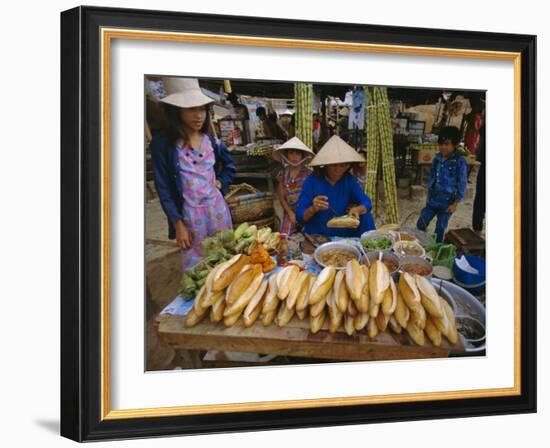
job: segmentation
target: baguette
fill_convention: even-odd
[[[243,322],[245,327],[247,328],[253,325],[259,316],[261,312],[262,307],[262,303],[261,301],[256,304],[256,305],[253,310],[248,313],[248,315],[243,314]]]
[[[397,300],[396,309],[394,314],[398,323],[401,327],[405,328],[410,317],[410,311],[405,302],[398,288],[397,290]]]
[[[311,306],[322,300],[326,295],[332,286],[336,273],[336,269],[332,266],[328,266],[323,269],[317,277],[312,287],[308,301]]]
[[[196,295],[193,304],[193,309],[197,315],[203,316],[204,312],[206,307],[203,307],[202,304],[206,296],[206,284],[204,284],[199,290]]]
[[[420,346],[424,346],[425,344],[424,330],[418,328],[411,320],[407,324],[406,329],[411,338],[416,344]]]
[[[295,309],[294,308],[290,309],[283,303],[281,303],[279,309],[277,316],[275,319],[275,323],[280,327],[284,326],[291,320],[295,313]]]
[[[261,265],[255,265],[255,267],[259,267],[260,269],[259,273],[254,277],[249,285],[234,302],[229,305],[224,312],[224,317],[228,316],[237,312],[241,312],[245,308],[255,295],[259,288],[262,286],[264,277],[265,276],[261,271]],[[257,272],[256,268],[253,268],[252,271]]]
[[[389,320],[389,316],[384,314],[380,308],[380,311],[375,320],[378,328],[381,332],[385,331],[387,327]]]
[[[226,294],[226,299],[227,303],[231,305],[239,299],[248,288],[251,284],[260,274],[263,275],[261,265],[246,265],[252,267],[248,268],[244,267],[241,271],[231,283],[228,287]]]
[[[279,300],[277,296],[277,275],[273,273],[270,277],[268,281],[268,290],[265,297],[262,308],[262,314],[265,314],[276,309],[279,303]]]
[[[371,318],[376,318],[379,313],[380,305],[375,303],[373,300],[370,300],[368,314],[369,314]]]
[[[390,275],[390,287],[386,291],[382,304],[382,310],[385,315],[391,316],[395,311],[397,304],[397,289],[395,284],[393,280]]]
[[[369,338],[373,339],[377,336],[379,331],[376,323],[376,319],[374,318],[369,318],[369,320],[367,326],[367,330]]]
[[[277,295],[280,300],[285,300],[290,292],[290,288],[293,286],[294,282],[300,271],[297,265],[291,265],[286,267],[278,274],[277,279],[277,289],[278,287]]]
[[[327,300],[327,296],[324,296],[321,301],[317,302],[313,305],[310,305],[310,315],[315,317],[319,315],[325,308]]]
[[[446,300],[439,296],[438,295],[440,302],[441,308],[443,312],[441,317],[440,318],[432,316],[432,320],[434,324],[440,332],[444,335],[446,335],[449,330],[450,330],[448,317],[444,307],[443,302]]]
[[[359,301],[363,284],[363,273],[360,266],[358,261],[355,259],[351,259],[353,260],[348,261],[345,268],[345,281],[350,297],[355,301]]]
[[[194,309],[195,308],[192,308],[187,315],[185,322],[185,326],[188,328],[194,327],[196,325],[203,319],[206,314],[206,313],[201,314],[203,315],[197,315]]]
[[[245,327],[246,325],[246,320],[250,315],[258,306],[260,304],[266,293],[268,284],[267,280],[264,279],[252,298],[248,303],[245,308],[243,313],[243,317],[245,321]]]
[[[278,313],[278,308],[276,307],[275,309],[271,310],[266,313],[262,313],[262,317],[261,322],[262,320],[262,325],[267,326],[271,324],[274,320]]]
[[[339,270],[336,274],[335,277],[332,292],[332,296],[336,305],[343,314],[346,311],[349,298],[349,295],[347,287],[345,283],[345,274],[343,270]]]
[[[223,313],[225,309],[226,305],[226,302],[223,296],[222,298],[221,296],[220,300],[212,305],[210,312],[210,318],[211,322],[220,322],[223,318]]]
[[[361,293],[359,301],[357,301],[357,307],[360,311],[364,313],[368,313],[369,308],[370,296],[368,283],[369,271],[367,265],[361,265],[361,269],[363,276],[363,284]]]
[[[354,301],[353,300],[349,300],[346,312],[349,316],[353,317],[353,318],[359,313]]]
[[[327,304],[329,320],[329,325],[328,323],[330,333],[335,333],[341,325],[344,314],[338,307],[335,300],[327,300]]]
[[[458,341],[458,335],[456,327],[455,315],[450,305],[443,299],[441,302],[445,311],[447,315],[448,323],[448,331],[444,334],[451,344],[456,344]]]
[[[326,313],[324,309],[324,307],[322,311],[322,312],[315,316],[311,315],[310,316],[310,331],[314,334],[316,334],[322,327],[324,323],[326,317]]]
[[[211,289],[215,292],[222,291],[232,282],[236,275],[240,273],[244,266],[250,263],[250,257],[242,254],[236,255],[226,262],[221,264],[220,268],[216,270],[216,273],[214,274]]]
[[[395,319],[395,315],[391,315],[389,321],[389,325],[393,332],[399,334],[402,332],[402,328],[400,324],[398,323],[396,317]]]
[[[379,260],[375,260],[371,265],[369,269],[369,284],[370,300],[375,302],[375,304],[381,304],[384,296],[385,291],[390,287],[390,275],[388,270],[386,266],[383,262]]]
[[[421,300],[420,293],[416,284],[416,282],[413,276],[406,272],[402,272],[400,276],[398,287],[404,300],[408,307],[411,311],[416,310],[421,307]]]
[[[430,317],[428,317],[426,321],[425,329],[424,329],[426,334],[434,346],[440,346],[442,341],[441,334],[441,333],[437,328],[432,321]]]
[[[239,319],[241,317],[242,313],[240,310],[239,312],[226,316],[225,317],[224,315],[223,322],[226,327],[230,327],[234,325]]]
[[[344,317],[344,329],[346,333],[348,336],[352,336],[355,332],[354,321],[354,317],[351,316],[347,314]]]
[[[300,310],[296,310],[296,314],[299,319],[302,320],[304,320],[306,316],[307,318],[308,312],[308,308],[307,308]]]
[[[307,309],[309,297],[310,292],[314,282],[314,278],[311,274],[307,274],[307,278],[304,280],[305,284],[300,294],[297,299],[295,307],[297,311],[301,312]]]
[[[307,289],[309,286],[309,282],[307,282],[309,275],[306,271],[302,271],[298,273],[298,274],[290,289],[290,291],[286,299],[286,306],[289,308],[295,308],[298,298],[307,293]]]
[[[424,330],[426,323],[426,313],[425,309],[421,306],[416,310],[411,310],[410,320],[409,321],[411,322],[421,330]]]
[[[417,284],[421,297],[421,304],[429,314],[435,317],[441,318],[443,314],[439,297],[434,287],[430,281],[426,278],[415,273],[415,280]]]
[[[354,327],[356,331],[360,331],[366,327],[368,323],[370,317],[368,313],[362,312],[358,314],[357,314],[355,318],[354,319]]]

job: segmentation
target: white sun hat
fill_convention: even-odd
[[[366,161],[364,157],[360,155],[357,151],[348,144],[337,135],[333,135],[323,146],[311,162],[309,166],[321,166],[342,163],[365,163]]]
[[[159,101],[182,108],[189,108],[201,106],[214,102],[214,100],[203,93],[199,85],[198,79],[194,78],[163,77],[164,88],[167,94],[167,95]]]
[[[290,149],[302,151],[302,152],[306,153],[303,160],[309,159],[315,155],[312,149],[311,149],[303,142],[297,137],[293,137],[283,144],[278,147],[274,150],[273,149],[272,155],[273,159],[280,162],[281,160],[281,151]]]

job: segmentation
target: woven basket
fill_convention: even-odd
[[[251,222],[260,220],[269,216],[273,217],[273,193],[269,192],[267,193],[261,192],[257,189],[249,184],[244,183],[237,185],[231,185],[229,193],[224,197],[227,203],[231,212],[232,220],[234,224],[239,224],[243,222]]]
[[[248,224],[250,225],[254,225],[258,228],[265,227],[269,227],[274,228],[275,218],[274,216],[270,216],[254,221],[249,221]],[[233,223],[233,227],[236,229],[239,225],[239,223]]]

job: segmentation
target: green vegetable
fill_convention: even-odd
[[[189,300],[193,298],[195,294],[198,289],[196,282],[186,273],[182,275],[181,286],[182,288],[180,292],[184,299]]]
[[[243,236],[244,233],[249,227],[248,223],[244,222],[245,223],[241,223],[234,232],[234,236],[236,240],[240,240]]]
[[[383,250],[388,249],[392,247],[392,241],[386,237],[381,237],[377,238],[363,239],[361,242],[364,247],[370,250]]]
[[[243,237],[248,239],[249,238],[255,238],[257,232],[257,228],[256,225],[252,225],[247,228],[243,234]]]
[[[207,257],[216,253],[224,249],[221,241],[214,237],[207,237],[201,241],[201,249],[203,257]]]

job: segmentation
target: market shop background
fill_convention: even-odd
[[[25,315],[26,327],[34,331],[21,331],[21,318],[5,319],[1,328],[4,366],[26,366],[3,369],[3,404],[1,413],[4,424],[1,439],[6,446],[74,447],[74,442],[59,437],[59,249],[60,245],[59,216],[59,12],[76,6],[78,2],[64,0],[50,2],[9,2],[3,7],[6,20],[0,32],[4,41],[12,44],[3,46],[5,58],[12,68],[1,72],[3,84],[18,87],[5,89],[3,101],[11,106],[0,111],[5,132],[3,166],[27,166],[32,178],[43,179],[46,172],[49,176],[38,188],[35,182],[20,184],[21,174],[17,169],[6,170],[0,180],[4,192],[12,191],[14,185],[20,185],[19,195],[3,195],[5,217],[2,221],[4,265],[9,263],[9,269],[2,279],[1,292],[6,304],[27,304],[29,277],[40,287],[40,298],[32,300],[33,312]],[[412,7],[410,1],[396,0],[389,9],[387,3],[373,3],[357,7],[336,7],[331,3],[314,3],[279,0],[275,6],[254,1],[227,2],[211,0],[207,3],[176,2],[168,0],[157,0],[154,5],[144,0],[88,0],[86,4],[116,7],[192,11],[206,13],[283,17],[291,19],[328,20],[424,27],[538,34],[538,80],[548,79],[550,65],[548,12],[545,3],[528,0],[521,3],[499,3],[464,0],[459,4],[427,1]],[[462,448],[466,445],[512,447],[523,446],[526,441],[547,440],[550,417],[550,387],[538,387],[539,412],[535,414],[435,420],[369,425],[353,425],[319,428],[195,436],[184,438],[176,437],[120,442],[96,442],[93,447],[108,448],[121,446],[144,447],[180,447],[183,441],[189,447],[241,448],[245,446],[275,447],[314,444],[318,447],[333,447],[345,441],[361,441],[372,444],[408,445],[430,447]],[[544,174],[550,160],[547,150],[548,132],[543,125],[550,120],[550,91],[544,82],[539,82],[538,114],[540,126],[537,132],[538,149],[539,230],[550,226],[550,205],[544,193],[550,191],[550,176]],[[550,332],[542,320],[549,316],[544,301],[549,295],[550,264],[539,262],[538,307],[539,311],[538,377],[543,384],[550,368],[546,347],[550,346]],[[33,96],[38,92],[48,111],[33,123],[34,134],[44,136],[45,144],[30,147],[28,151],[18,150],[21,136],[29,134],[29,122],[19,117],[28,116],[29,102],[21,99],[31,95],[30,90],[22,94],[23,86],[36,86],[37,67],[40,67],[40,89],[31,91]],[[37,236],[35,219],[8,219],[9,215],[21,214],[21,197],[36,198],[36,216],[44,217]],[[550,239],[542,230],[539,234],[540,254],[550,253]],[[22,36],[20,20],[23,16],[30,33]],[[29,154],[34,161],[29,165]]]
[[[469,117],[485,108],[485,92],[456,89],[396,87],[388,87],[393,130],[392,139],[397,180],[396,195],[399,225],[413,229],[427,198],[426,182],[431,161],[437,152],[437,132],[446,125],[455,126],[463,131],[467,129]],[[225,80],[213,78],[199,78],[204,93],[216,100],[211,111],[215,133],[230,149],[238,172],[233,184],[249,183],[260,191],[273,193],[273,214],[263,220],[277,232],[284,213],[277,196],[277,183],[274,177],[281,165],[272,161],[270,150],[266,156],[256,157],[266,144],[268,148],[295,135],[292,128],[290,136],[275,141],[265,136],[255,110],[263,106],[268,112],[275,112],[278,119],[296,112],[294,83],[265,80]],[[167,238],[166,219],[156,196],[149,147],[146,156],[146,229],[145,251],[147,271],[147,314],[146,337],[147,343],[146,370],[159,370],[176,368],[245,366],[260,359],[256,354],[228,354],[211,350],[207,356],[208,361],[196,363],[185,350],[175,350],[159,341],[157,315],[179,294],[181,274],[181,255],[176,243]],[[367,149],[367,126],[363,117],[361,126],[348,125],[348,116],[339,114],[351,110],[354,85],[313,83],[312,113],[327,118],[316,139],[308,135],[316,152],[332,134],[341,135],[365,155]],[[150,141],[152,133],[162,132],[166,125],[159,100],[165,95],[160,76],[145,76],[145,83],[147,124],[146,129],[146,141]],[[470,163],[469,178],[464,200],[452,216],[447,230],[472,227],[472,209],[479,166],[475,155],[465,151]],[[384,208],[386,191],[379,171],[375,197],[371,198],[379,206],[375,218],[377,227],[387,223],[388,215]],[[271,356],[277,362],[296,362],[297,359]],[[434,232],[436,219],[428,226],[428,235]],[[246,108],[247,121],[242,115],[242,105]],[[238,126],[236,135],[231,131]],[[331,121],[332,127],[326,126]]]

